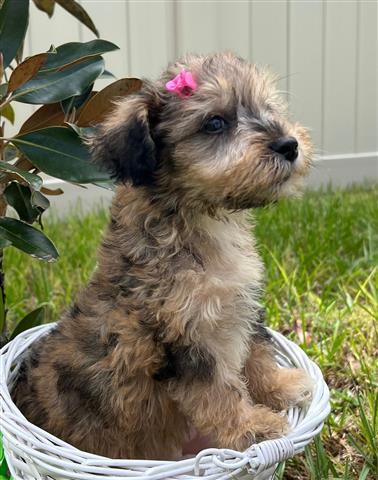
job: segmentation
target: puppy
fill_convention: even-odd
[[[263,323],[261,304],[263,266],[256,250],[246,209],[265,205],[295,191],[310,167],[312,149],[308,133],[302,126],[290,122],[271,75],[230,53],[205,56],[190,55],[171,65],[156,83],[146,81],[139,92],[121,100],[91,142],[94,161],[111,172],[118,185],[111,209],[109,226],[99,251],[97,268],[89,283],[56,327],[35,346],[22,364],[12,398],[30,421],[80,449],[110,457],[129,458],[175,459],[193,428],[202,436],[211,435],[215,446],[243,450],[254,442],[282,436],[288,429],[287,419],[278,412],[308,399],[311,390],[310,381],[302,370],[279,369],[276,364],[270,336]]]

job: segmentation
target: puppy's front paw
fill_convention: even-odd
[[[243,424],[233,430],[234,431],[224,432],[218,443],[221,448],[229,448],[242,451],[250,447],[253,443],[257,443],[261,441],[283,437],[289,430],[289,425],[286,416],[272,411],[270,408],[262,405],[257,405],[250,408],[248,415]]]
[[[285,368],[277,370],[271,390],[267,393],[266,397],[267,401],[265,403],[275,410],[286,410],[290,407],[297,406],[303,407],[311,401],[313,393],[314,382],[305,370],[294,368]]]

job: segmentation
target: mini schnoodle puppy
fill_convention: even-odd
[[[193,429],[201,436],[211,435],[213,446],[243,450],[255,442],[282,436],[288,431],[287,417],[282,412],[290,406],[305,403],[311,396],[311,381],[303,370],[279,368],[276,364],[270,335],[264,324],[261,303],[263,267],[252,238],[247,209],[263,206],[296,191],[311,164],[312,146],[307,130],[290,121],[271,74],[230,53],[205,56],[189,55],[169,66],[157,82],[145,81],[139,91],[122,99],[91,140],[94,162],[111,172],[118,185],[111,209],[109,226],[99,250],[97,267],[89,283],[55,328],[34,346],[21,365],[13,397],[20,410],[30,421],[80,449],[114,458],[176,459]]]

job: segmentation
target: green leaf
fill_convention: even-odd
[[[11,242],[8,241],[2,238],[0,238],[0,249],[2,249],[6,247],[11,245]]]
[[[29,0],[5,0],[2,5],[0,12],[0,49],[3,55],[4,69],[8,66],[16,56],[17,52],[22,44],[25,36],[28,23],[29,13]]]
[[[28,223],[33,223],[40,215],[40,211],[36,208],[34,208],[31,202],[31,197],[32,193],[29,187],[22,185],[17,182],[13,181],[8,185],[4,191],[4,195],[8,204],[14,208],[18,214],[20,219]]]
[[[63,70],[54,72],[38,73],[35,77],[13,92],[13,99],[22,103],[39,104],[49,104],[57,102],[76,95],[81,95],[98,77],[104,69],[104,62],[102,57],[94,57],[69,66]]]
[[[18,157],[18,151],[13,145],[9,144],[7,144],[3,152],[4,160],[6,162],[8,162]],[[1,170],[1,166],[0,168]]]
[[[8,172],[15,173],[24,180],[32,186],[33,188],[38,190],[42,185],[43,181],[42,182],[42,178],[35,174],[30,173],[26,171],[22,170],[11,164],[1,161],[0,162],[0,170],[2,170]]]
[[[114,192],[116,188],[116,186],[114,182],[113,181],[109,181],[107,182],[95,182],[94,185],[95,185],[106,190],[112,191]]]
[[[74,130],[82,139],[87,139],[94,136],[97,130],[96,127],[80,127],[74,123],[66,122],[66,124],[70,126],[70,128]]]
[[[98,37],[99,35],[98,31],[95,26],[88,14],[82,6],[74,0],[55,0],[58,4],[85,25]]]
[[[58,258],[58,253],[53,243],[39,230],[19,220],[7,217],[2,217],[0,220],[0,237],[10,242],[13,246],[34,257],[51,262]]]
[[[55,70],[60,70],[65,67],[76,62],[81,61],[90,57],[96,57],[102,54],[119,49],[119,47],[108,41],[100,39],[97,39],[84,43],[80,42],[70,42],[56,47],[55,54],[50,56],[43,65],[40,73]]]
[[[64,100],[61,102],[61,106],[65,114],[69,114],[73,109],[77,110],[78,109],[87,101],[91,94],[94,84],[91,84],[85,91],[85,92],[80,95],[74,96]]]
[[[67,181],[79,183],[90,183],[100,181],[109,181],[109,175],[97,169],[90,161],[90,155],[86,146],[82,143],[78,134],[69,128],[61,127],[51,127],[17,136],[11,140],[32,163],[42,171],[50,175]]]
[[[51,18],[53,14],[55,5],[55,0],[33,0],[37,8],[45,12]]]
[[[15,114],[13,108],[10,104],[6,104],[1,110],[0,113],[0,117],[3,117],[6,118],[13,126],[15,118]]]
[[[99,78],[100,79],[116,79],[116,77],[113,73],[108,70],[105,69]]]
[[[46,307],[42,306],[29,313],[23,318],[19,322],[14,329],[10,337],[10,340],[14,339],[17,335],[29,329],[42,324],[44,319],[45,313],[45,308]]]
[[[8,90],[8,83],[4,83],[0,85],[0,98],[4,97],[6,94]]]
[[[34,191],[31,196],[31,203],[34,207],[38,208],[41,213],[46,210],[50,207],[50,202],[43,194],[38,191]]]

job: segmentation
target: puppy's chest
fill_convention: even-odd
[[[221,356],[229,366],[233,365],[237,370],[243,364],[258,315],[261,286],[262,264],[257,254],[250,246],[240,242],[234,242],[230,239],[227,243],[218,246],[214,253],[212,260],[205,267],[205,281],[208,285],[203,290],[211,292],[203,301],[208,303],[207,310],[213,313],[213,318],[209,318],[209,322],[201,323],[200,328],[205,336],[212,339],[208,342],[211,348],[217,356]]]
[[[251,244],[250,238],[245,238],[239,235],[239,239],[236,235],[234,240],[231,234],[222,242],[217,242],[214,246],[208,260],[205,265],[205,280],[210,284],[218,285],[218,291],[214,290],[215,296],[220,295],[222,299],[222,304],[224,308],[242,308],[249,303],[253,303],[260,291],[261,278],[263,270],[261,260]]]

